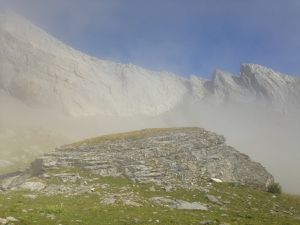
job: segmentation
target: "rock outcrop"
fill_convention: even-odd
[[[36,176],[40,175],[48,170],[72,167],[78,167],[96,174],[104,176],[123,176],[140,183],[147,183],[152,182],[170,189],[180,187],[187,189],[192,188],[201,188],[201,182],[213,179],[220,180],[227,182],[236,182],[264,189],[273,181],[273,177],[258,163],[251,161],[249,157],[226,145],[224,137],[200,128],[170,128],[168,129],[149,129],[126,133],[104,136],[61,147],[52,153],[45,155],[33,161],[30,173]]]

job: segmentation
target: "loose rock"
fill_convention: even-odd
[[[46,187],[46,185],[44,183],[40,182],[27,182],[23,183],[20,187],[20,188],[25,189],[32,191],[40,191]]]
[[[223,202],[219,200],[216,196],[207,194],[206,196],[209,201],[215,204],[221,205],[225,204]]]

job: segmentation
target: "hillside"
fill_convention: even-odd
[[[167,129],[150,129],[132,132],[104,136],[87,140],[62,147],[51,153],[36,159],[32,164],[31,168],[26,171],[7,175],[1,177],[0,202],[0,220],[4,225],[10,221],[16,224],[165,224],[281,224],[300,224],[300,198],[295,196],[271,194],[265,191],[267,185],[273,183],[273,178],[261,165],[250,160],[248,156],[242,154],[226,145],[223,137],[199,128],[169,128]]]

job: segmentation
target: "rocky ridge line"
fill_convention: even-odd
[[[187,189],[194,188],[201,188],[201,182],[212,179],[219,180],[226,182],[235,182],[264,189],[273,182],[273,177],[266,170],[263,166],[256,162],[251,161],[247,155],[240,153],[232,147],[226,145],[224,137],[200,128],[171,128],[167,129],[150,129],[89,139],[79,143],[61,147],[52,153],[47,154],[35,160],[32,164],[30,175],[27,173],[16,176],[21,178],[12,179],[11,184],[6,185],[7,188],[22,184],[29,176],[39,176],[48,171],[48,170],[77,167],[102,176],[122,176],[139,183],[154,183],[171,189],[179,187]]]
[[[136,115],[157,116],[174,108],[189,99],[198,102],[207,102],[211,104],[250,103],[256,103],[266,104],[277,110],[288,111],[300,108],[300,78],[286,75],[265,67],[253,64],[245,64],[241,66],[240,77],[218,70],[214,74],[212,80],[206,80],[196,76],[187,79],[168,72],[155,72],[130,64],[121,64],[88,56],[70,47],[56,39],[20,16],[6,14],[0,16],[0,96],[20,101],[29,107],[38,108],[54,109],[59,112],[73,117],[92,116],[132,116]]]

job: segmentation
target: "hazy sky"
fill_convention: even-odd
[[[215,68],[220,68],[237,74],[241,63],[258,63],[289,74],[300,75],[300,0],[294,0],[0,0],[0,7],[5,8],[8,4],[16,11],[26,16],[39,26],[66,43],[84,52],[97,57],[105,58],[124,63],[133,63],[150,69],[171,71],[183,75],[193,74],[210,77]]]

